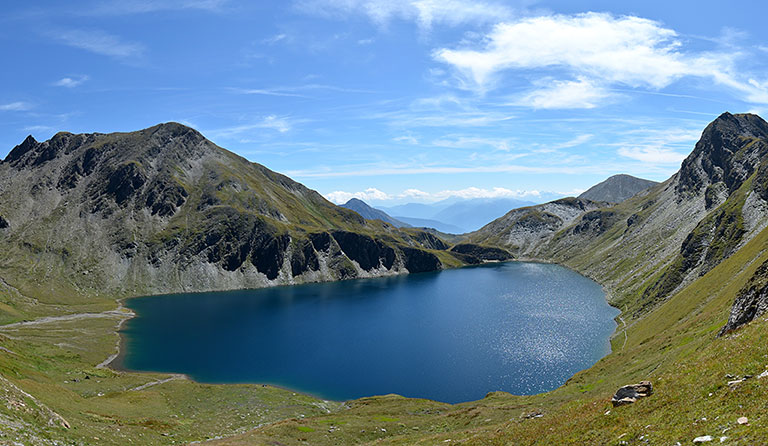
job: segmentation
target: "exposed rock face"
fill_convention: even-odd
[[[442,268],[442,264],[435,254],[419,249],[407,247],[403,247],[402,251],[404,255],[404,265],[408,272],[413,273],[436,271]]]
[[[683,161],[679,174],[679,180],[675,190],[681,199],[700,193],[711,185],[722,183],[729,192],[735,191],[755,170],[768,149],[764,141],[768,136],[768,124],[757,115],[747,114],[735,115],[726,112],[706,127],[692,154]],[[744,153],[744,157],[734,155],[750,146],[750,150]]]
[[[453,255],[465,262],[471,264],[477,264],[490,261],[501,261],[512,260],[513,256],[507,251],[500,248],[477,245],[478,244],[463,243],[455,246],[450,250]]]
[[[507,248],[518,257],[535,257],[546,240],[560,230],[570,225],[585,212],[598,209],[601,204],[586,200],[575,198],[565,198],[544,204],[512,210],[504,216],[494,221],[477,231],[469,235],[469,241],[477,244],[502,246]]]
[[[653,392],[652,382],[648,381],[643,381],[638,384],[626,385],[617,390],[611,401],[614,407],[635,403],[640,398],[650,396]]]
[[[730,313],[729,320],[719,333],[719,335],[723,335],[744,325],[764,314],[768,311],[768,260],[760,265],[752,277],[738,293]]]
[[[337,207],[301,184],[219,148],[192,129],[176,123],[166,123],[133,133],[81,134],[60,133],[42,143],[29,136],[0,163],[0,225],[4,242],[14,247],[14,256],[0,257],[0,267],[7,271],[23,271],[24,266],[33,264],[65,279],[84,293],[110,293],[124,295],[245,288],[436,270],[444,267],[433,251],[449,249],[447,244],[437,236],[414,228],[402,232],[382,222],[366,220],[353,211]]]
[[[577,197],[579,198],[599,202],[620,203],[657,184],[656,182],[639,178],[624,174],[618,174],[610,177],[604,181],[592,187]]]

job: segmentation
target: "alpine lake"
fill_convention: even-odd
[[[601,285],[564,267],[550,264],[508,262],[419,274],[237,291],[164,295],[130,299],[125,304],[138,315],[124,324],[122,353],[116,365],[127,370],[182,373],[202,383],[261,383],[284,387],[331,400],[345,400],[391,393],[452,403],[481,399],[489,392],[498,390],[518,394],[536,394],[557,388],[576,372],[589,367],[610,351],[609,338],[616,328],[614,319],[620,311],[607,305]]]

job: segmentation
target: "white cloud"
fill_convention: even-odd
[[[375,188],[369,188],[361,192],[354,192],[336,191],[326,194],[325,195],[326,199],[337,204],[343,204],[353,198],[356,198],[364,201],[375,200],[383,201],[392,199],[389,195]]]
[[[392,141],[405,143],[413,145],[418,145],[419,143],[418,139],[416,137],[409,135],[402,135],[404,136],[394,137]]]
[[[326,198],[335,203],[340,204],[346,203],[350,198],[356,198],[366,201],[387,201],[409,199],[420,201],[430,202],[442,200],[449,198],[474,199],[491,198],[510,198],[519,199],[540,197],[542,193],[536,190],[515,190],[499,187],[495,187],[491,189],[472,187],[456,190],[444,190],[430,193],[417,189],[407,189],[397,194],[388,194],[375,188],[369,188],[364,191],[356,192],[335,191],[324,195]]]
[[[28,110],[32,108],[31,104],[26,102],[18,101],[14,102],[5,104],[0,104],[0,111],[24,111]]]
[[[385,26],[394,19],[398,19],[416,22],[420,28],[427,30],[436,24],[444,24],[452,26],[468,23],[491,23],[511,17],[514,11],[508,6],[496,1],[458,0],[299,0],[296,4],[300,10],[311,14],[327,16],[332,15],[348,15],[355,14],[367,16],[370,20],[380,26]]]
[[[617,17],[603,13],[587,13],[572,16],[556,15],[527,18],[514,22],[500,23],[483,39],[484,48],[480,50],[462,49],[439,49],[433,54],[436,59],[451,65],[480,85],[487,84],[495,73],[509,69],[532,69],[552,67],[567,68],[608,81],[634,86],[647,86],[658,88],[665,86],[683,75],[694,73],[703,62],[684,55],[678,51],[681,44],[676,39],[676,33],[651,20],[631,16]]]
[[[538,108],[591,108],[599,106],[612,97],[611,88],[621,86],[635,89],[660,90],[685,77],[703,78],[734,91],[747,101],[754,103],[768,103],[768,82],[758,80],[739,69],[736,62],[745,53],[732,47],[725,51],[696,51],[686,47],[676,32],[652,20],[631,16],[617,17],[607,13],[585,13],[573,15],[551,15],[532,17],[496,24],[489,34],[457,49],[441,48],[433,51],[433,58],[452,67],[457,75],[458,87],[483,93],[498,86],[507,71],[521,71],[558,77],[547,85],[539,86],[517,100],[517,104]]]
[[[144,47],[140,44],[129,42],[124,42],[118,37],[99,30],[66,30],[57,32],[51,34],[54,38],[67,45],[78,48],[98,54],[113,57],[120,59],[127,59],[141,57],[144,52]]]
[[[612,95],[612,93],[594,82],[583,78],[573,81],[560,81],[554,80],[548,85],[530,92],[515,101],[513,105],[525,106],[537,109],[590,109],[599,106],[604,100]]]
[[[52,84],[54,86],[70,88],[76,87],[89,80],[89,76],[85,75],[80,75],[82,76],[65,77],[57,81]]]
[[[461,190],[445,190],[432,194],[432,198],[439,200],[454,197],[466,199],[487,198],[514,198],[537,197],[542,194],[536,190],[513,190],[500,187],[496,187],[489,189],[473,187],[469,187]]]

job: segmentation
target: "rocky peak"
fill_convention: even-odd
[[[192,128],[176,122],[166,122],[154,126],[144,130],[143,132],[155,136],[175,138],[184,137],[196,140],[203,140],[206,138],[196,130]]]
[[[602,182],[592,187],[577,197],[579,198],[599,202],[619,203],[657,184],[656,182],[635,177],[625,174],[619,174],[610,177]]]
[[[708,187],[720,182],[729,193],[739,187],[754,171],[768,147],[764,142],[768,139],[768,123],[758,116],[751,114],[739,114],[735,115],[725,112],[706,127],[691,154],[682,162],[676,191],[681,199],[691,195],[699,194]],[[755,144],[762,141],[762,144]]]
[[[27,153],[32,150],[40,144],[37,141],[32,135],[28,135],[21,144],[15,146],[5,158],[4,162],[13,163],[23,157]]]

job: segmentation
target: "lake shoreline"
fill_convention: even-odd
[[[267,381],[249,380],[242,380],[228,381],[208,380],[196,381],[187,374],[186,379],[206,384],[227,385],[247,384],[261,386],[270,386],[328,401],[344,402],[372,396],[368,393],[361,396],[356,396],[352,398],[330,398],[311,391],[303,391],[289,385],[274,384]],[[178,373],[173,371],[139,370],[129,368],[125,366],[126,347],[126,339],[121,330],[115,330],[119,337],[117,351],[109,362],[104,365],[117,372],[146,373],[172,375]],[[593,280],[567,267],[555,263],[530,259],[507,262],[496,262],[471,266],[473,268],[491,267],[506,263],[515,264],[542,264],[557,265],[582,277]],[[401,274],[390,277],[364,278],[362,279],[391,279],[397,277],[421,276],[428,274],[435,274],[455,270],[463,270],[470,267],[465,266],[460,268],[452,268],[436,272],[413,274]],[[557,385],[549,389],[533,393],[519,393],[519,395],[532,395],[550,392],[562,386],[575,374],[591,366],[587,365],[584,369],[579,369]],[[129,297],[117,300],[121,305],[129,299],[133,300],[142,297],[156,297],[161,296],[168,297],[178,294],[205,294],[210,292],[193,292],[191,293],[177,293],[158,295]],[[258,288],[254,289],[258,291],[281,289],[290,289],[294,286],[279,285],[275,287]],[[315,283],[309,285],[334,283],[365,282],[358,279]],[[608,340],[612,339],[618,332],[619,325],[616,323]],[[473,397],[466,400],[456,401],[451,404],[471,402],[482,398]],[[440,402],[446,402],[426,396],[403,397],[410,398],[430,399]],[[611,353],[612,347],[609,341],[607,350],[598,360]],[[609,304],[605,288],[601,285],[604,295],[603,301]],[[254,290],[226,290],[226,292],[236,293]],[[382,393],[380,395],[391,394],[400,394],[395,391]],[[614,323],[620,317],[620,313],[614,319]],[[137,314],[126,320],[139,316]]]

